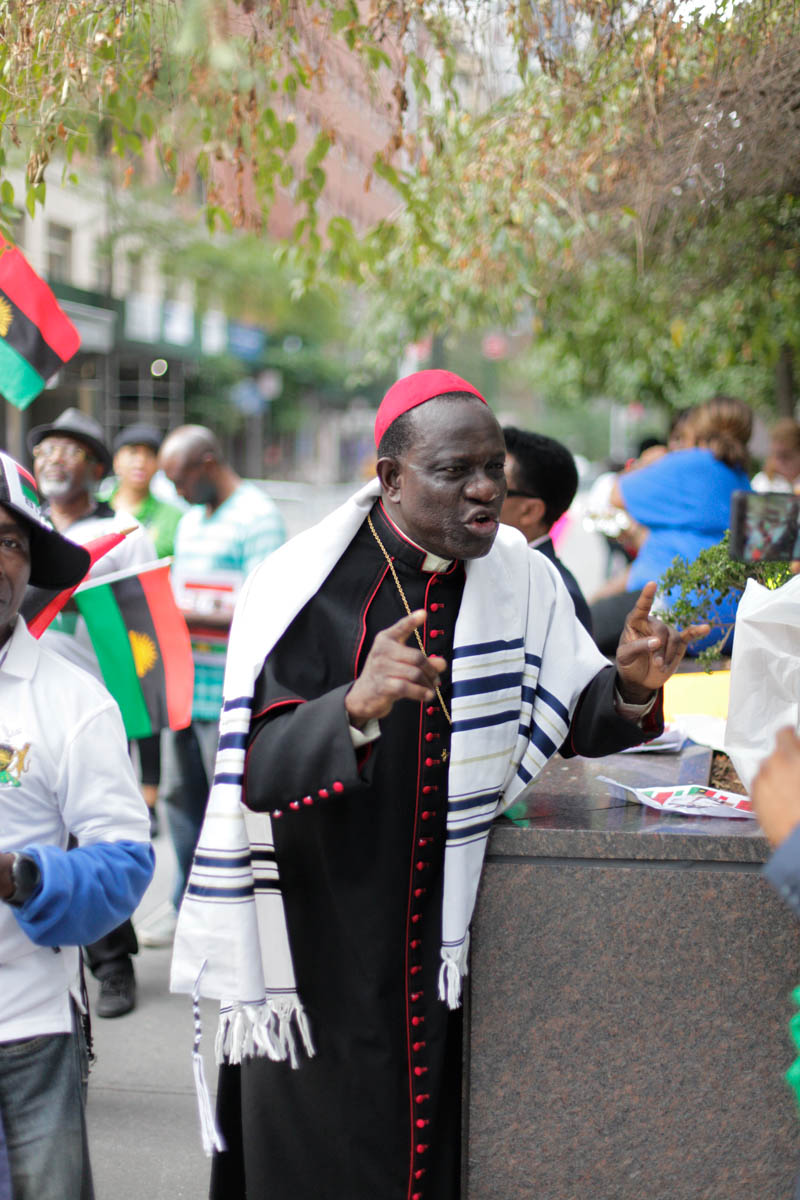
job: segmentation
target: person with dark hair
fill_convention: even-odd
[[[529,546],[543,554],[556,566],[572,599],[577,617],[591,635],[592,627],[590,611],[577,580],[556,554],[550,531],[555,523],[571,505],[578,488],[578,474],[572,454],[564,445],[549,437],[507,425],[503,430],[506,447],[505,470],[507,489],[500,520],[523,533]]]
[[[52,529],[43,517],[33,479],[11,458],[0,452],[0,975],[0,1118],[14,1200],[91,1200],[93,1194],[84,1109],[87,1070],[86,1049],[81,1019],[80,945],[97,940],[131,915],[151,879],[154,864],[145,809],[131,768],[120,711],[105,688],[93,677],[33,638],[18,612],[27,584],[59,590],[79,584],[91,560],[86,550]]]
[[[601,651],[611,657],[627,616],[646,580],[658,580],[677,557],[691,563],[702,550],[720,541],[730,524],[730,504],[733,491],[751,489],[746,469],[752,425],[752,411],[742,400],[725,396],[717,396],[690,411],[681,427],[685,448],[674,450],[649,465],[617,476],[610,502],[623,509],[648,532],[628,571],[625,592],[596,600],[591,609],[595,640]],[[739,596],[738,592],[725,599],[712,614],[715,623],[727,624],[733,621]]]
[[[231,631],[214,787],[177,926],[172,988],[222,998],[218,1114],[225,1145],[213,1161],[211,1196],[223,1200],[270,1195],[271,1200],[455,1200],[460,1195],[461,987],[467,967],[469,927],[490,826],[556,751],[598,755],[638,743],[662,728],[659,691],[697,630],[679,635],[648,616],[654,588],[645,588],[610,667],[584,631],[555,567],[499,519],[506,488],[502,429],[477,389],[451,372],[431,369],[398,381],[386,394],[376,418],[377,478],[315,527],[278,549],[251,576],[239,600]]]

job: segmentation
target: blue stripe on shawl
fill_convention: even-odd
[[[521,682],[522,672],[516,671],[479,678],[475,678],[454,682],[452,686],[452,697],[480,694],[517,686]]]
[[[453,721],[452,726],[452,731],[457,732],[482,728],[502,724],[508,721],[516,721],[519,715],[518,709],[505,711],[491,716],[483,716]]]
[[[243,852],[233,857],[222,857],[214,855],[202,853],[196,853],[194,860],[195,865],[209,867],[220,867],[232,869],[244,868],[250,865],[251,861],[251,857],[250,852]]]
[[[494,814],[480,821],[451,830],[447,831],[447,842],[473,837],[480,833],[484,833],[492,826],[494,819]]]
[[[223,711],[229,711],[238,708],[242,708],[251,709],[253,704],[253,696],[243,696],[223,702]]]
[[[543,700],[563,719],[568,726],[570,719],[568,710],[556,696],[539,685],[536,690],[536,695]]]
[[[519,778],[523,780],[523,782],[528,783],[532,780],[532,774],[521,763],[517,770],[517,774]]]
[[[534,726],[531,731],[530,740],[539,750],[549,758],[553,756],[558,750],[558,746],[545,734],[541,728]]]
[[[538,667],[540,667],[542,660],[540,656],[535,655],[531,653],[525,652],[525,663]]]
[[[207,898],[215,897],[226,898],[246,897],[253,895],[253,886],[249,884],[245,886],[235,888],[225,887],[215,887],[193,883],[190,882],[187,888],[187,892],[189,895]]]
[[[496,804],[499,798],[499,792],[491,792],[469,798],[456,801],[450,801],[448,804],[448,812],[480,807],[488,803]]]
[[[231,784],[240,785],[243,781],[243,773],[239,772],[240,773],[219,773],[214,776],[213,780],[213,784]]]
[[[218,747],[220,750],[225,749],[245,749],[248,735],[246,731],[240,733],[225,733],[220,736]]]
[[[500,640],[463,646],[453,649],[452,658],[475,656],[506,650],[518,649],[524,645],[524,641],[521,637],[510,641]]]

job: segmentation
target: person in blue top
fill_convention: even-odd
[[[719,542],[730,525],[731,495],[738,490],[750,490],[747,447],[752,431],[752,410],[738,398],[718,395],[696,409],[687,421],[686,438],[691,444],[687,448],[672,451],[644,468],[620,475],[611,494],[611,502],[622,508],[649,532],[629,570],[625,592],[596,602],[591,609],[596,643],[604,653],[613,654],[627,615],[646,581],[660,578],[677,556],[691,564],[702,550]],[[734,620],[739,593],[733,593],[711,614],[702,615],[716,624],[729,624]],[[719,639],[719,631],[712,631],[708,638],[692,647],[696,651]],[[662,598],[669,604],[669,594]]]
[[[33,478],[6,454],[0,455],[0,1114],[6,1163],[0,1162],[0,1185],[5,1171],[15,1200],[93,1200],[84,1111],[86,1049],[78,1013],[82,1010],[79,946],[95,942],[131,915],[151,879],[154,864],[147,813],[133,774],[119,708],[104,687],[90,674],[33,638],[18,610],[28,583],[57,590],[77,584],[89,568],[89,553],[51,528],[43,518]]]

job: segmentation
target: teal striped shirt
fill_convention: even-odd
[[[204,505],[195,505],[180,519],[175,536],[174,571],[184,578],[199,581],[220,572],[237,577],[240,585],[253,568],[285,541],[285,524],[275,503],[255,485],[244,481],[209,517]],[[192,716],[199,720],[218,720],[222,699],[226,642],[226,637],[215,638],[211,641],[193,638],[195,672]]]

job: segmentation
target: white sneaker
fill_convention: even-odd
[[[177,923],[177,913],[171,905],[167,909],[161,908],[157,910],[135,929],[140,946],[151,948],[161,948],[170,946],[173,942]]]

